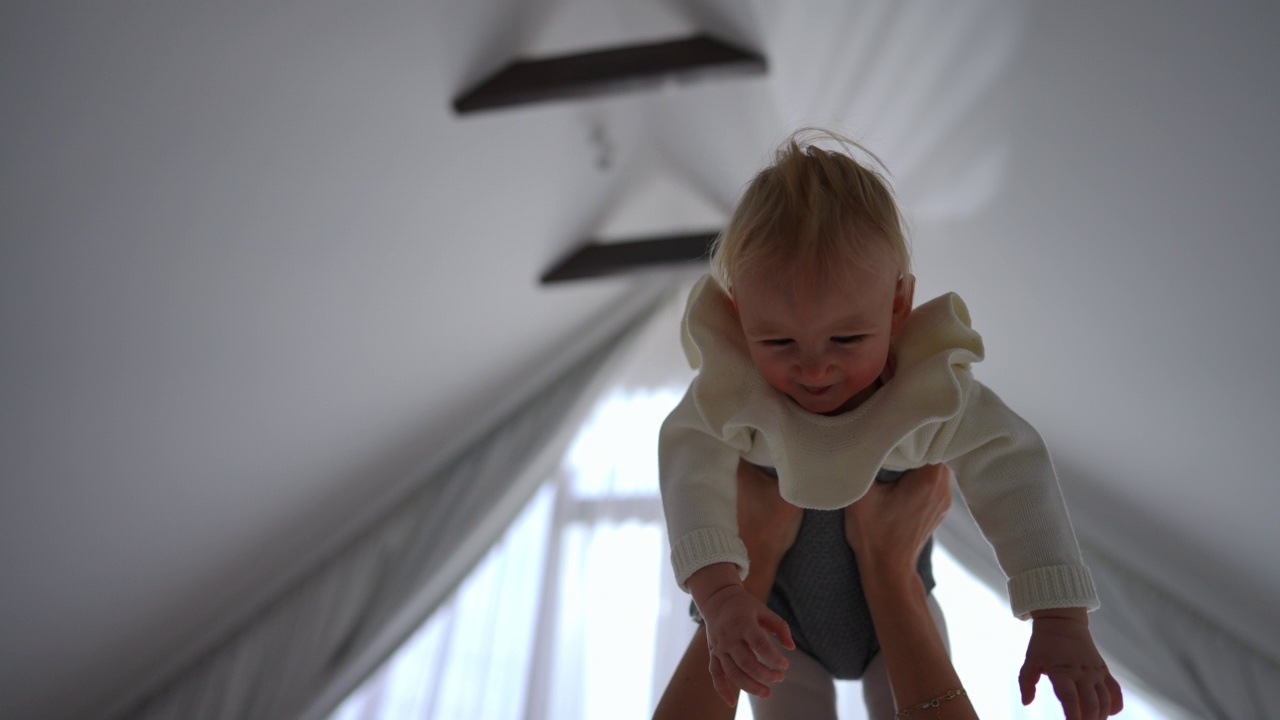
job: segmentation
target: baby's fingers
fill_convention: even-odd
[[[1054,690],[1063,708],[1065,720],[1084,720],[1082,713],[1080,693],[1074,681],[1066,678],[1049,673]]]
[[[1115,715],[1121,712],[1123,708],[1123,694],[1120,686],[1113,676],[1108,672],[1106,679],[1106,685],[1109,692],[1110,702],[1109,715]]]
[[[710,661],[709,670],[712,678],[713,686],[718,695],[725,701],[728,706],[735,707],[738,695],[738,688],[731,683],[727,678],[723,666],[717,657],[712,656]]]
[[[728,679],[738,687],[751,694],[761,697],[767,697],[771,694],[771,690],[765,682],[774,681],[766,674],[779,672],[766,667],[755,658],[745,646],[740,654],[728,657],[723,664]]]
[[[1085,683],[1081,682],[1081,709],[1084,720],[1105,720],[1108,716],[1118,714],[1123,707],[1123,701],[1120,686],[1105,667],[1102,670],[1103,677],[1093,677],[1088,682],[1090,687],[1084,687]],[[1091,703],[1090,697],[1095,698]]]
[[[1048,672],[1056,694],[1062,704],[1067,720],[1103,720],[1119,710],[1115,706],[1121,698],[1112,695],[1112,686],[1119,693],[1119,686],[1110,675],[1100,676],[1094,669],[1055,669]]]
[[[1028,660],[1022,667],[1019,673],[1018,680],[1021,693],[1021,701],[1024,706],[1029,705],[1034,700],[1036,693],[1036,687],[1041,673],[1038,669],[1033,667]]]
[[[1110,713],[1110,708],[1112,703],[1109,691],[1105,683],[1101,682],[1097,682],[1094,686],[1094,690],[1096,703],[1092,717],[1098,720],[1104,720]]]
[[[779,682],[782,678],[782,672],[788,668],[789,661],[782,651],[769,635],[757,634],[751,637],[748,642],[751,651],[762,666],[775,672],[765,677],[759,678],[767,682]]]
[[[1053,685],[1055,693],[1062,704],[1067,720],[1104,720],[1111,713],[1112,701],[1107,683],[1103,679],[1089,672],[1065,670],[1051,670],[1048,674]]]
[[[790,631],[789,626],[780,616],[771,613],[761,618],[761,626],[767,631],[777,637],[780,643],[789,650],[795,650],[795,644]],[[787,667],[785,659],[783,657],[783,664],[774,664],[784,669]],[[777,656],[781,657],[780,651]]]
[[[786,659],[766,636],[763,640],[754,638],[741,648],[740,652],[734,653],[734,658],[738,663],[740,668],[754,680],[760,683],[769,684],[780,682],[783,678]],[[782,662],[782,668],[771,658],[762,661],[758,650],[761,646],[766,648],[780,658]]]

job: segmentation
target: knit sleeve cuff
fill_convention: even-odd
[[[698,529],[688,533],[672,545],[672,561],[680,589],[689,592],[686,583],[689,576],[701,568],[720,562],[732,562],[739,567],[740,578],[745,579],[749,565],[745,546],[737,536],[720,528],[709,527]]]
[[[1033,611],[1047,609],[1082,607],[1090,611],[1097,609],[1100,605],[1090,572],[1085,565],[1059,565],[1032,569],[1009,579],[1008,584],[1009,597],[1014,614],[1025,621]]]

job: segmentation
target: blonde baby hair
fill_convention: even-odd
[[[749,183],[722,234],[717,238],[712,251],[712,273],[726,292],[733,293],[734,280],[744,272],[765,269],[783,279],[823,282],[838,278],[850,264],[865,269],[883,268],[901,278],[910,273],[910,254],[901,215],[889,184],[881,172],[853,158],[855,148],[888,173],[883,163],[865,147],[834,132],[818,128],[804,128],[793,133],[776,151],[773,163],[758,173]],[[838,149],[824,149],[819,143],[833,143]]]

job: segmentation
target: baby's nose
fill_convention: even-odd
[[[798,365],[796,372],[797,379],[806,384],[819,384],[830,377],[831,373],[831,366],[823,359],[819,357],[813,357],[802,360]]]

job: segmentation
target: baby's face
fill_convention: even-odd
[[[818,414],[835,415],[853,409],[873,393],[889,357],[891,335],[896,331],[894,306],[899,284],[892,273],[876,273],[851,267],[842,281],[792,288],[767,272],[748,272],[734,282],[734,300],[753,364],[771,386],[790,397],[805,410]],[[910,292],[904,300],[909,312]]]

